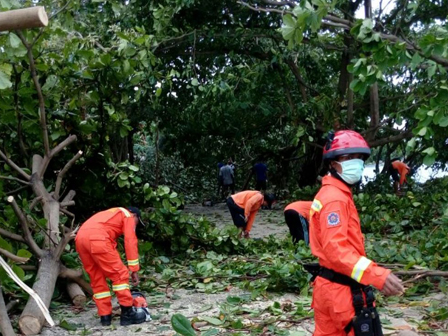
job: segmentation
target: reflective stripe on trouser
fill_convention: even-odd
[[[317,277],[313,284],[313,301],[312,306],[314,310],[315,328],[313,336],[346,336],[347,334],[344,329],[351,321],[355,314],[352,301],[352,296],[350,287],[334,283],[320,277]],[[352,329],[348,335],[352,336],[354,334]]]
[[[110,279],[115,286],[119,286],[120,290],[115,291],[119,303],[124,306],[132,306],[133,299],[129,289],[129,271],[124,265],[117,251],[108,240],[100,241],[90,241],[88,235],[77,237],[76,243],[76,247],[86,272],[90,275],[91,285],[94,293],[98,295],[94,296],[94,300],[97,306],[99,315],[102,316],[112,314],[111,296],[99,295],[101,293],[110,292],[109,286],[106,281],[106,278]]]

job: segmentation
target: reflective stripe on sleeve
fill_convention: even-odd
[[[133,260],[127,260],[128,266],[135,266],[139,265],[139,260],[137,259]]]
[[[113,291],[115,292],[125,290],[129,290],[130,288],[129,284],[120,284],[116,285],[111,286],[113,287]]]
[[[111,293],[109,292],[99,292],[101,293],[96,293],[92,296],[96,299],[101,299],[109,297],[111,297]]]
[[[126,209],[121,207],[119,209],[124,213],[126,217],[132,217],[131,213]]]
[[[320,201],[316,199],[314,199],[312,205],[311,204],[311,209],[315,211],[316,212],[320,212],[323,206],[322,205]]]
[[[363,256],[362,256],[355,265],[353,269],[351,274],[351,278],[352,278],[358,282],[360,282],[364,272],[370,264],[372,261]]]

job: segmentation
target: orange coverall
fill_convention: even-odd
[[[246,191],[240,192],[231,196],[236,205],[243,209],[244,209],[244,215],[248,220],[246,226],[245,231],[250,232],[255,219],[257,213],[263,203],[264,197],[259,191],[250,191]]]
[[[322,185],[313,202],[310,213],[310,244],[312,253],[319,259],[319,265],[350,277],[364,285],[372,285],[381,290],[390,271],[367,259],[364,246],[364,238],[361,230],[359,217],[352,196],[351,190],[346,184],[329,175],[323,178]],[[344,329],[355,315],[350,287],[335,283],[318,276],[314,282],[313,300],[312,304],[315,314],[315,329],[314,336],[330,335],[335,336],[343,336],[347,335]],[[348,335],[354,335],[352,330]]]
[[[138,241],[135,232],[136,225],[134,215],[124,208],[111,208],[111,209],[97,213],[90,218],[82,225],[77,234],[75,241],[76,249],[80,257],[85,270],[89,274],[94,295],[93,297],[98,309],[98,313],[101,317],[112,313],[111,295],[106,278],[109,278],[112,282],[112,288],[122,306],[132,306],[133,302],[133,298],[130,291],[129,280],[129,271],[124,265],[116,248],[117,244],[116,240],[120,236],[124,234],[125,249],[129,270],[136,273],[139,269]]]
[[[285,207],[284,211],[291,210],[293,210],[297,212],[308,221],[309,221],[310,217],[310,209],[313,202],[309,201],[299,201],[291,203],[289,205]]]
[[[402,162],[397,160],[398,161],[393,161],[392,164],[393,168],[397,170],[400,176],[400,182],[399,180],[400,185],[403,185],[404,182],[406,182],[406,176],[408,173],[410,169],[409,166]]]

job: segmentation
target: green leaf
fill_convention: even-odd
[[[9,80],[9,76],[7,76],[4,72],[0,71],[0,90],[7,89],[5,88],[10,88],[12,86],[12,82]]]
[[[195,78],[194,77],[191,81],[191,84],[194,86],[198,86],[199,85],[199,81]]]
[[[190,322],[186,317],[181,314],[174,314],[171,319],[171,324],[174,330],[181,335],[186,336],[196,336],[196,334]]]
[[[423,127],[419,130],[418,134],[419,136],[423,136],[425,135],[427,131],[427,127]]]
[[[58,77],[54,75],[49,75],[45,83],[42,87],[42,91],[47,92],[51,91],[54,87],[58,81]]]
[[[200,319],[211,324],[216,326],[221,325],[225,322],[217,318],[205,316],[201,316]]]
[[[15,264],[11,267],[15,274],[22,280],[24,280],[25,276],[25,274],[24,270],[20,267],[17,265]]]
[[[434,147],[430,147],[426,149],[422,152],[426,154],[427,154],[431,156],[434,155],[435,151]]]
[[[132,171],[137,172],[139,171],[139,167],[138,167],[134,165],[129,165],[129,166],[128,168]]]
[[[439,126],[443,127],[447,127],[448,125],[448,116],[446,116],[442,117],[439,121]]]
[[[436,155],[426,155],[423,160],[423,163],[427,166],[432,166],[430,165],[434,164],[436,157]]]
[[[160,87],[158,88],[157,88],[156,92],[155,96],[156,94],[156,97],[159,97],[162,93],[162,88]],[[197,81],[196,78],[195,80]]]
[[[66,330],[73,331],[77,330],[77,325],[76,325],[72,323],[67,322],[66,320],[62,320],[59,324],[59,328],[60,327]]]
[[[9,36],[9,40],[10,44],[13,49],[19,48],[21,45],[21,41],[17,35],[13,33],[10,33]]]
[[[30,258],[32,257],[32,253],[27,250],[21,249],[17,251],[17,256],[25,258]]]
[[[219,330],[215,328],[211,328],[207,330],[206,331],[201,333],[201,336],[212,336],[217,335],[219,334]]]

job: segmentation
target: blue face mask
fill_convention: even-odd
[[[357,183],[361,180],[364,168],[364,161],[360,159],[353,159],[345,161],[341,162],[337,162],[341,165],[342,169],[342,173],[338,173],[341,178],[349,185],[353,185]]]

